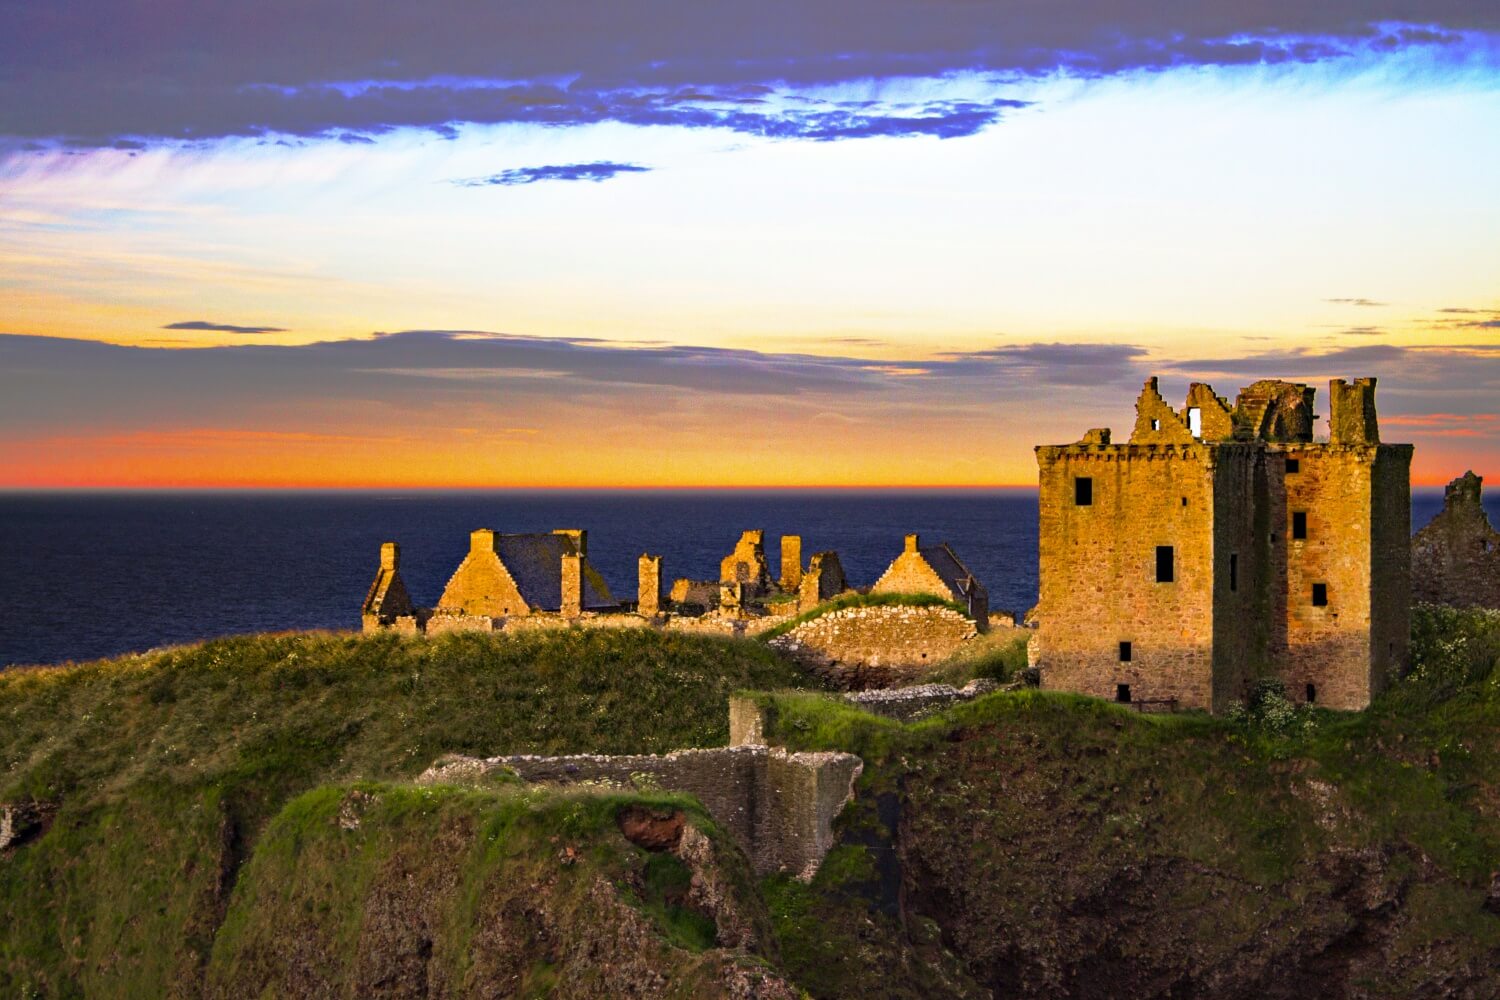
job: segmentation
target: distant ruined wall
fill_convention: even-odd
[[[658,555],[643,554],[638,561],[638,594],[637,613],[645,617],[654,617],[660,612],[662,589],[661,581],[662,557]]]
[[[977,634],[974,621],[947,607],[891,605],[848,608],[829,612],[802,624],[769,642],[773,647],[805,661],[812,660],[834,665],[880,668],[910,668],[936,665]]]
[[[800,580],[796,605],[799,612],[808,611],[848,590],[848,583],[839,558],[834,551],[815,553],[811,559],[807,570]]]
[[[760,596],[770,590],[772,580],[764,549],[764,532],[760,530],[747,530],[742,533],[733,552],[722,560],[719,582],[723,584],[741,583],[744,587],[744,596],[749,597]]]
[[[442,757],[417,779],[421,784],[478,781],[489,774],[511,772],[528,782],[566,785],[588,782],[605,782],[631,787],[647,782],[665,790],[693,795],[746,852],[757,875],[786,873],[808,881],[834,842],[832,822],[853,794],[854,784],[864,764],[857,756],[843,753],[793,753],[759,744],[729,747],[685,750],[659,755],[537,757],[526,755],[482,759],[458,756]]]
[[[1410,547],[1413,597],[1416,601],[1463,607],[1500,608],[1500,534],[1491,523],[1482,505],[1482,479],[1471,471],[1449,483],[1446,489],[1444,509],[1412,539]]]

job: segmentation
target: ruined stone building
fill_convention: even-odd
[[[987,591],[961,561],[946,542],[933,546],[922,546],[918,534],[907,534],[904,540],[904,549],[871,588],[871,593],[928,594],[963,605],[981,633],[988,628],[989,611]]]
[[[777,594],[795,595],[799,605],[810,599],[815,603],[843,592],[848,586],[836,554],[828,552],[814,554],[805,572],[802,563],[802,538],[795,535],[783,535],[780,540],[780,576],[773,577],[765,549],[763,529],[742,531],[733,550],[720,561],[719,579],[715,581],[680,578],[674,581],[670,591],[670,601],[674,607],[744,613],[756,603]]]
[[[361,607],[363,630],[367,632],[396,627],[405,622],[404,631],[415,631],[419,628],[418,613],[399,574],[399,545],[393,541],[381,545],[380,567]]]
[[[1412,575],[1413,597],[1416,601],[1464,607],[1500,608],[1500,533],[1495,530],[1482,506],[1482,479],[1471,471],[1447,484],[1443,510],[1412,539]]]
[[[797,608],[799,612],[809,610],[850,590],[840,559],[835,551],[816,552],[811,558],[806,571],[797,573],[798,582],[795,588],[786,588],[798,594]]]
[[[381,567],[362,607],[363,630],[393,629],[401,632],[473,630],[490,630],[502,627],[507,619],[543,614],[575,619],[586,612],[615,610],[618,606],[601,575],[587,562],[587,532],[571,529],[535,534],[501,534],[486,528],[471,532],[469,550],[447,583],[435,609],[415,608],[399,574],[399,548],[393,541],[381,545]]]
[[[1040,490],[1040,597],[1032,655],[1044,686],[1126,701],[1174,700],[1183,706],[1220,710],[1243,698],[1251,680],[1278,677],[1293,698],[1337,708],[1363,708],[1403,666],[1407,651],[1411,587],[1409,474],[1412,446],[1380,444],[1372,379],[1330,382],[1329,440],[1314,441],[1314,388],[1277,380],[1260,381],[1242,390],[1232,407],[1206,384],[1192,384],[1184,408],[1175,411],[1163,400],[1152,377],[1138,398],[1135,426],[1127,444],[1113,444],[1109,429],[1091,430],[1076,444],[1037,447]]]

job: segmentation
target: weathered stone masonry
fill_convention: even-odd
[[[1293,697],[1341,708],[1363,708],[1405,661],[1409,620],[1409,445],[1380,444],[1374,404],[1374,380],[1332,381],[1329,442],[1312,441],[1314,389],[1269,379],[1243,389],[1233,409],[1207,385],[1194,383],[1181,413],[1164,403],[1153,377],[1143,389],[1130,442],[1115,446],[1107,429],[1092,430],[1077,444],[1039,447],[1041,591],[1033,656],[1045,686],[1123,700],[1174,699],[1186,706],[1219,710],[1244,696],[1248,681],[1261,676],[1280,677]]]
[[[1463,607],[1500,608],[1500,535],[1491,524],[1482,504],[1482,478],[1469,471],[1446,486],[1444,509],[1412,539],[1413,597],[1419,601]]]
[[[443,757],[417,779],[424,784],[470,781],[495,773],[512,773],[526,781],[564,785],[601,781],[630,788],[645,776],[662,789],[694,795],[745,851],[758,875],[785,873],[809,880],[834,842],[833,821],[852,795],[854,783],[864,766],[858,757],[843,753],[794,753],[761,745],[739,745],[727,747],[683,750],[660,755],[538,757],[523,755],[482,759],[458,756]]]

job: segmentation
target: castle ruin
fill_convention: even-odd
[[[1471,471],[1447,484],[1445,492],[1444,509],[1412,539],[1412,568],[1413,596],[1417,601],[1461,607],[1500,608],[1500,535],[1491,524],[1482,504],[1482,479]]]
[[[1032,656],[1043,686],[1128,702],[1159,702],[1219,711],[1244,698],[1253,679],[1279,678],[1294,699],[1336,708],[1364,708],[1406,662],[1411,591],[1409,445],[1380,443],[1372,378],[1330,382],[1329,440],[1314,441],[1314,388],[1278,380],[1262,380],[1242,390],[1232,407],[1208,385],[1194,382],[1180,411],[1164,402],[1154,376],[1144,384],[1130,441],[1114,445],[1109,429],[1093,429],[1075,444],[1037,447],[1040,493],[1040,596]]]

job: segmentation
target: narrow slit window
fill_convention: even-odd
[[[1238,557],[1237,553],[1231,553],[1229,563],[1229,587],[1231,591],[1237,591],[1238,579]]]
[[[1132,699],[1130,685],[1126,684],[1118,684],[1116,688],[1116,701],[1120,703],[1130,703]]]
[[[1119,662],[1131,662],[1133,651],[1131,641],[1119,641]]]
[[[1157,546],[1156,551],[1156,581],[1166,583],[1174,582],[1174,550],[1172,546]]]
[[[1326,583],[1314,583],[1312,586],[1312,606],[1323,607],[1328,605],[1328,596]]]
[[[1305,691],[1305,699],[1307,703],[1311,704],[1316,702],[1316,686],[1311,683],[1307,683]]]
[[[1303,511],[1295,511],[1292,515],[1291,537],[1295,540],[1305,540],[1307,537],[1307,513]]]
[[[1297,474],[1300,470],[1300,461],[1296,458],[1287,458],[1285,464],[1286,466],[1285,470],[1287,474]]]
[[[1075,506],[1092,506],[1093,494],[1093,483],[1091,477],[1075,477]]]

